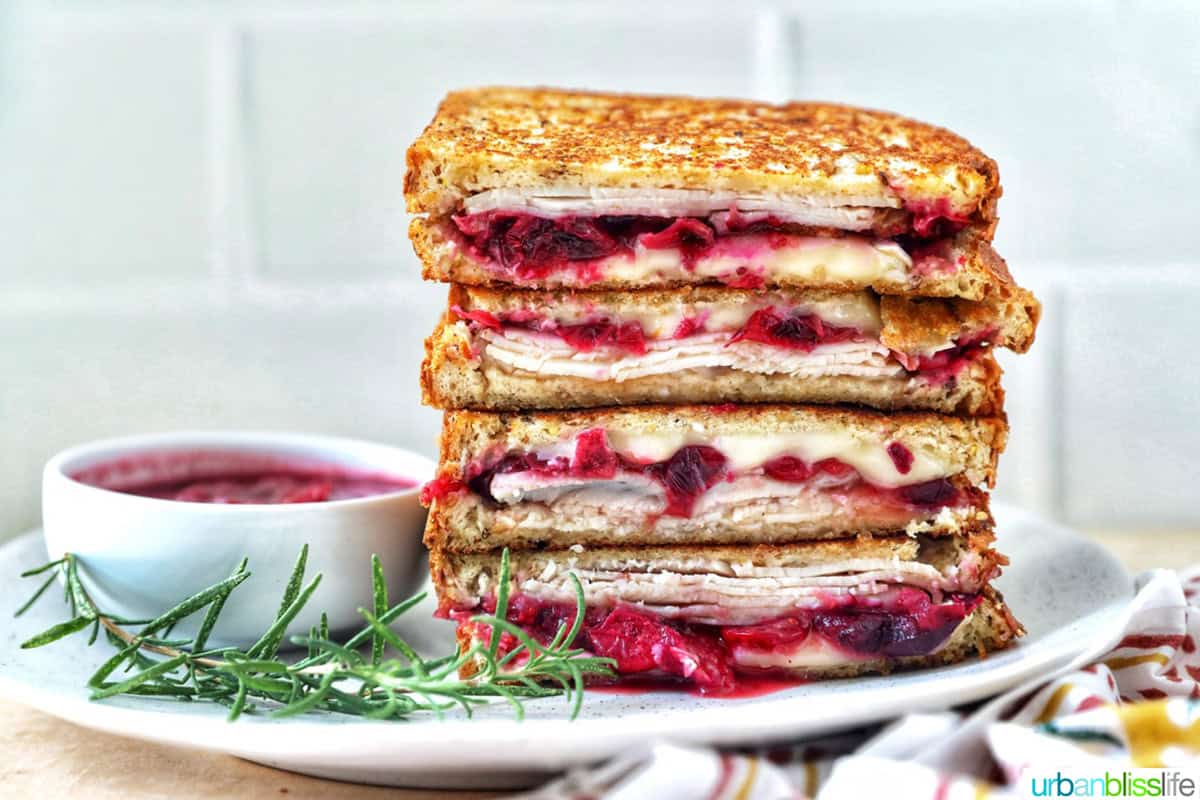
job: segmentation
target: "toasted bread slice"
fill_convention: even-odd
[[[750,624],[779,617],[791,609],[854,588],[862,598],[882,589],[882,584],[901,584],[938,592],[979,593],[1008,560],[990,547],[995,537],[986,532],[970,536],[930,537],[894,536],[753,546],[704,546],[696,545],[520,550],[510,553],[510,592],[521,592],[544,602],[574,603],[575,593],[568,572],[580,581],[587,606],[633,603],[668,617],[711,624]],[[497,591],[500,560],[498,552],[462,554],[433,550],[430,563],[431,577],[443,606],[473,611]]]
[[[1034,335],[1038,306],[953,300],[881,298],[869,292],[839,293],[810,290],[747,290],[707,287],[627,292],[523,292],[453,286],[450,293],[450,312],[427,341],[421,380],[426,402],[436,407],[490,410],[553,409],[669,402],[674,403],[768,402],[861,404],[885,410],[916,409],[975,415],[1001,414],[1000,369],[985,350],[988,345],[1027,349]],[[739,340],[739,333],[757,312],[785,317],[800,315],[854,334],[852,341],[839,340],[808,350]],[[607,331],[636,329],[640,352],[593,344],[600,326]],[[914,372],[931,353],[954,354],[957,343],[972,343],[951,368],[935,360],[926,372]],[[552,331],[579,330],[580,325],[593,332],[580,348]]]
[[[777,251],[752,251],[736,255],[725,254],[710,263],[700,259],[698,268],[690,268],[677,254],[666,260],[643,253],[631,257],[614,256],[595,268],[558,270],[518,279],[486,259],[477,258],[455,233],[451,222],[416,217],[410,223],[409,233],[427,280],[478,286],[518,286],[525,289],[628,289],[665,288],[694,285],[746,285],[745,272],[757,273],[760,286],[852,291],[871,289],[881,294],[938,297],[959,297],[971,300],[1010,301],[1029,306],[1032,297],[1015,283],[1004,261],[976,230],[964,230],[952,237],[923,247],[913,256],[886,243],[882,246],[856,237],[841,239],[808,238],[807,245],[827,241],[827,251],[814,247],[781,257]],[[853,245],[854,251],[849,256],[833,249]]]
[[[731,673],[761,674],[761,669],[802,678],[840,677],[949,663],[1005,647],[1024,632],[990,583],[1007,560],[990,548],[991,537],[912,538],[902,537],[810,543],[776,547],[573,548],[569,550],[513,553],[510,561],[509,620],[525,627],[534,638],[548,639],[571,620],[577,585],[587,610],[576,646],[598,655],[616,656],[618,676],[657,670],[680,676],[699,672],[698,682],[729,687]],[[433,551],[431,573],[441,607],[461,623],[457,634],[464,651],[485,641],[484,627],[468,620],[490,608],[498,590],[500,554],[460,555]],[[641,649],[647,641],[670,641],[699,662],[680,673],[673,660],[652,656],[653,648]],[[887,614],[922,614],[921,594],[937,609],[923,619],[888,625]],[[779,630],[804,631],[800,636],[774,637]]]
[[[739,406],[654,406],[537,413],[495,413],[460,411],[445,414],[441,440],[439,475],[464,481],[476,461],[570,442],[581,432],[598,427],[629,442],[628,455],[643,461],[650,450],[668,456],[683,444],[720,443],[742,437],[776,443],[786,451],[793,445],[786,437],[811,435],[830,438],[832,445],[821,457],[829,457],[834,450],[865,473],[886,472],[890,461],[882,453],[895,441],[941,465],[947,475],[963,474],[971,484],[994,484],[996,462],[1007,441],[1007,424],[1003,418],[958,418],[926,413],[884,413],[841,407],[767,405]],[[636,439],[640,436],[650,437],[644,448]]]
[[[976,486],[990,481],[1008,429],[1001,418],[962,419],[928,414],[891,414],[818,407],[652,407],[529,414],[448,413],[445,420],[439,476],[425,495],[431,506],[425,536],[427,546],[458,552],[479,552],[502,547],[535,547],[782,543],[859,535],[918,534],[965,534],[988,531],[992,523],[986,494]],[[586,440],[591,447],[608,448],[613,468],[606,476],[574,469]],[[842,464],[846,471],[831,482],[816,465],[795,476],[779,475],[778,464]],[[720,467],[697,473],[697,448],[722,460]],[[893,463],[892,453],[910,454],[912,463]]]
[[[857,404],[883,410],[924,410],[963,415],[994,415],[1003,413],[1003,391],[1000,384],[1001,369],[989,352],[981,355],[948,380],[929,380],[900,372],[872,378],[854,374],[822,374],[798,376],[794,374],[747,371],[733,367],[683,367],[660,373],[618,380],[581,377],[576,374],[551,374],[514,368],[489,356],[487,345],[472,334],[468,324],[449,314],[426,342],[426,356],[422,365],[421,380],[424,402],[436,408],[505,411],[570,409],[662,403],[770,403]]]
[[[840,503],[823,496],[753,497],[703,510],[686,517],[668,516],[605,496],[593,502],[580,498],[548,503],[532,502],[498,505],[471,493],[462,493],[433,502],[423,537],[427,547],[474,554],[499,548],[624,547],[699,545],[772,545],[861,537],[891,536],[897,534],[942,536],[987,534],[994,526],[987,495],[958,477],[950,481],[960,501],[952,507],[891,509],[862,506],[853,502]]]
[[[973,225],[990,239],[1001,189],[996,164],[967,141],[943,129],[888,113],[830,104],[793,102],[781,106],[747,101],[607,94],[549,89],[491,87],[453,92],[444,99],[430,125],[408,150],[405,192],[409,212],[438,217],[458,211],[467,197],[494,189],[552,191],[564,189],[690,189],[793,198],[818,205],[904,210],[916,226],[936,215]]]

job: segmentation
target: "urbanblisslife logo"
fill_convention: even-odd
[[[1200,769],[1193,773],[1178,769],[1164,770],[1137,769],[1117,772],[1107,771],[1101,774],[1078,772],[1033,773],[1025,775],[1027,797],[1046,798],[1193,798],[1200,797]]]

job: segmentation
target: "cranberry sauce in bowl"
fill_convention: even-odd
[[[363,624],[358,608],[371,606],[371,558],[380,557],[390,596],[405,597],[418,589],[424,577],[422,534],[426,516],[418,500],[417,484],[433,476],[435,463],[421,454],[379,443],[295,433],[179,432],[132,436],[80,445],[53,456],[43,471],[43,528],[50,558],[73,552],[86,566],[84,581],[97,601],[130,619],[151,618],[184,598],[225,579],[245,556],[252,575],[230,596],[212,639],[219,644],[250,645],[270,626],[300,550],[307,546],[307,574],[323,573],[319,593],[288,628],[288,635],[306,633],[325,610],[332,630],[345,630]],[[191,617],[180,622],[180,634],[194,633],[201,620]]]
[[[197,503],[232,504],[281,504],[323,502],[361,498],[414,489],[418,482],[413,478],[343,466],[314,459],[230,450],[195,450],[136,453],[85,467],[68,474],[72,479],[90,486],[143,497]]]

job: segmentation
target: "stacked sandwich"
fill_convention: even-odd
[[[621,676],[661,676],[713,692],[732,692],[746,676],[832,677],[951,662],[1006,646],[1022,631],[990,583],[1006,560],[996,550],[987,493],[1007,434],[994,347],[1023,351],[1031,344],[1040,306],[1011,277],[990,244],[1000,189],[995,162],[950,132],[889,114],[821,104],[768,105],[744,102],[493,88],[452,93],[409,152],[406,191],[413,240],[427,278],[451,283],[447,313],[427,344],[422,380],[426,402],[445,411],[439,474],[423,493],[430,510],[426,538],[442,613],[457,621],[462,646],[487,633],[468,619],[495,606],[501,551],[511,550],[510,620],[548,641],[576,609],[570,573],[582,582],[587,607],[577,645],[614,660]]]

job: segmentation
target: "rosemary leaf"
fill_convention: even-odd
[[[93,700],[122,695],[217,703],[229,709],[229,720],[255,712],[259,703],[281,718],[317,710],[376,719],[404,719],[421,712],[439,717],[456,708],[470,717],[477,706],[503,699],[518,720],[524,718],[524,700],[560,695],[570,704],[572,718],[579,713],[586,675],[612,675],[611,660],[593,657],[572,646],[579,633],[584,607],[583,587],[571,576],[578,606],[570,625],[562,625],[549,645],[537,641],[506,619],[509,600],[509,557],[503,551],[495,614],[475,616],[474,623],[490,628],[490,636],[465,650],[425,659],[389,625],[423,600],[422,594],[389,607],[382,563],[372,558],[373,610],[361,610],[366,625],[342,644],[332,640],[326,615],[306,635],[291,640],[308,648],[304,658],[291,664],[275,655],[285,632],[322,582],[320,573],[304,586],[307,552],[304,548],[296,561],[274,621],[249,649],[206,646],[229,596],[249,575],[245,560],[224,580],[192,596],[149,621],[130,622],[98,608],[81,580],[82,563],[70,554],[29,574],[56,570],[64,583],[64,595],[73,617],[29,639],[22,647],[38,647],[90,627],[89,646],[104,632],[104,640],[116,650],[87,681]],[[181,620],[206,607],[205,617],[195,638],[172,637],[170,630]],[[40,598],[57,575],[52,574],[22,611]],[[131,674],[121,681],[109,680],[119,669]],[[460,679],[459,670],[470,665],[473,676]],[[136,635],[120,626],[143,625]]]
[[[193,688],[163,683],[149,683],[131,687],[123,693],[138,696],[161,697],[171,697],[177,699],[193,700],[198,696]]]
[[[247,684],[243,681],[239,681],[238,689],[233,703],[228,716],[229,721],[235,721],[242,713],[245,707],[247,695]]]
[[[31,577],[48,571],[63,564],[66,558],[61,558],[27,570],[19,574],[21,578]]]
[[[425,599],[427,593],[421,592],[394,606],[378,619],[380,623],[387,625],[393,621]],[[347,640],[344,645],[345,649],[352,650],[364,644],[373,635],[373,628],[368,625]],[[328,641],[329,637],[328,620],[323,614],[321,640]],[[305,644],[304,639],[294,637],[292,641],[296,644]],[[305,662],[299,662],[296,666],[300,668],[313,665]]]
[[[376,641],[380,642],[380,654],[377,661],[373,651],[373,665],[378,667],[382,659],[383,643],[389,644],[409,662],[416,673],[423,676],[425,672],[422,660],[412,647],[389,628],[378,620],[375,616],[363,609],[359,609],[359,613],[364,616],[376,632]]]
[[[78,616],[70,620],[57,624],[46,630],[26,640],[20,645],[21,649],[30,649],[46,645],[85,628],[92,622],[92,618],[85,616]]]
[[[344,664],[351,666],[362,666],[363,658],[355,651],[327,639],[309,640],[296,636],[292,641],[301,645],[313,644],[322,652],[318,658],[327,661],[329,657],[336,657]],[[303,662],[299,662],[290,668],[295,672],[309,667]]]
[[[67,587],[72,599],[72,604],[76,614],[92,619],[96,617],[98,612],[83,586],[78,574],[77,559],[72,553],[65,556],[67,569],[66,578]]]
[[[147,623],[140,633],[141,637],[147,636],[188,616],[206,606],[218,597],[228,592],[248,578],[250,573],[236,574],[193,595]]]
[[[297,595],[292,598],[286,608],[282,609],[277,619],[251,648],[247,651],[247,655],[254,657],[260,656],[268,658],[274,657],[287,628],[302,609],[321,582],[322,576],[319,572],[309,584]],[[298,568],[302,570],[303,564],[298,562]]]
[[[230,594],[237,585],[230,587],[228,591],[216,597],[211,603],[199,629],[191,649],[195,652],[203,650]],[[244,573],[248,578],[250,574],[247,570],[248,558],[244,557],[229,577],[235,577]]]
[[[179,655],[156,663],[152,666],[119,683],[103,684],[92,692],[91,699],[96,700],[121,694],[152,680],[179,667],[188,660],[188,654]]]
[[[55,580],[57,576],[52,574],[28,600],[14,613],[13,617],[20,617],[38,600]],[[30,571],[29,575],[37,574],[37,571]]]
[[[270,674],[287,674],[291,671],[288,665],[279,661],[264,659],[243,658],[239,656],[230,658],[227,666],[232,670],[247,672],[256,672]]]
[[[382,631],[387,629],[378,623],[377,618],[386,613],[389,607],[387,587],[382,565],[378,555],[373,554],[371,558],[372,572],[373,598],[374,609],[372,618],[363,612],[373,628],[371,665],[377,666],[382,662],[386,642],[390,640]]]
[[[286,717],[302,713],[316,708],[324,699],[329,692],[337,675],[331,672],[324,676],[316,688],[297,701],[274,711],[272,716],[279,717]]]
[[[308,554],[308,544],[303,545],[295,563],[284,592],[275,618],[281,617],[291,606],[302,589]]]
[[[510,565],[508,548],[505,548],[502,552],[496,591],[496,606],[494,614],[497,619],[506,619],[508,606]],[[497,654],[501,637],[494,634],[490,637],[488,647],[489,653],[493,658]]]

